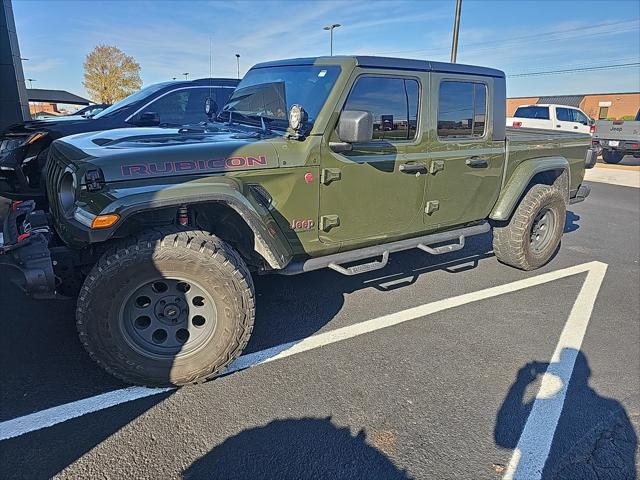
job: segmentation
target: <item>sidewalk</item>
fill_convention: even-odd
[[[607,183],[622,186],[640,188],[640,166],[618,165],[612,165],[597,163],[595,168],[585,171],[585,181]]]

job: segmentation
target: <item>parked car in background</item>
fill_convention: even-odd
[[[92,104],[94,105],[89,105],[74,112],[71,116],[93,117],[102,111],[111,106],[111,104]]]
[[[73,115],[25,122],[11,126],[0,137],[0,195],[12,199],[28,199],[45,200],[43,173],[50,145],[54,140],[74,134],[127,127],[178,126],[196,124],[208,120],[204,105],[207,98],[211,98],[219,108],[225,105],[239,81],[235,79],[213,78],[188,81],[177,81],[154,84],[143,89],[90,117],[77,116]]]
[[[523,105],[518,107],[512,117],[507,117],[507,126],[518,128],[530,128],[543,129],[589,133],[593,133],[593,122],[587,114],[578,108],[570,106],[550,104],[536,104],[532,105]]]
[[[593,136],[593,145],[601,150],[602,156],[605,163],[619,163],[625,155],[632,155],[635,157],[640,157],[640,109],[633,120],[600,120],[595,123],[595,132]]]

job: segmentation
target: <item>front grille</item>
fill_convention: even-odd
[[[54,219],[58,219],[60,214],[60,206],[58,200],[58,194],[61,177],[64,173],[66,166],[63,162],[59,152],[55,147],[55,145],[51,145],[46,168],[46,185],[50,211]]]

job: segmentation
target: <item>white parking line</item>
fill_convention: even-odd
[[[581,347],[588,323],[607,268],[606,264],[594,262],[577,297],[560,337],[548,367],[542,378],[541,385],[533,404],[528,418],[503,478],[507,480],[517,479],[536,480],[541,478],[551,447],[556,428],[561,415],[566,395],[578,352]]]
[[[239,357],[223,374],[227,374],[283,358],[385,328],[459,306],[536,286],[574,275],[594,270],[604,272],[606,265],[599,262],[591,262],[543,274],[506,284],[481,290],[434,302],[308,337],[297,342],[291,342]],[[154,389],[139,387],[129,387],[73,402],[5,421],[0,423],[0,441],[15,437],[44,428],[94,412],[137,399],[159,394],[172,389]]]

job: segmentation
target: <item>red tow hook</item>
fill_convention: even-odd
[[[29,237],[30,237],[30,233],[22,233],[24,234],[20,234],[17,239],[17,242],[21,242]]]

